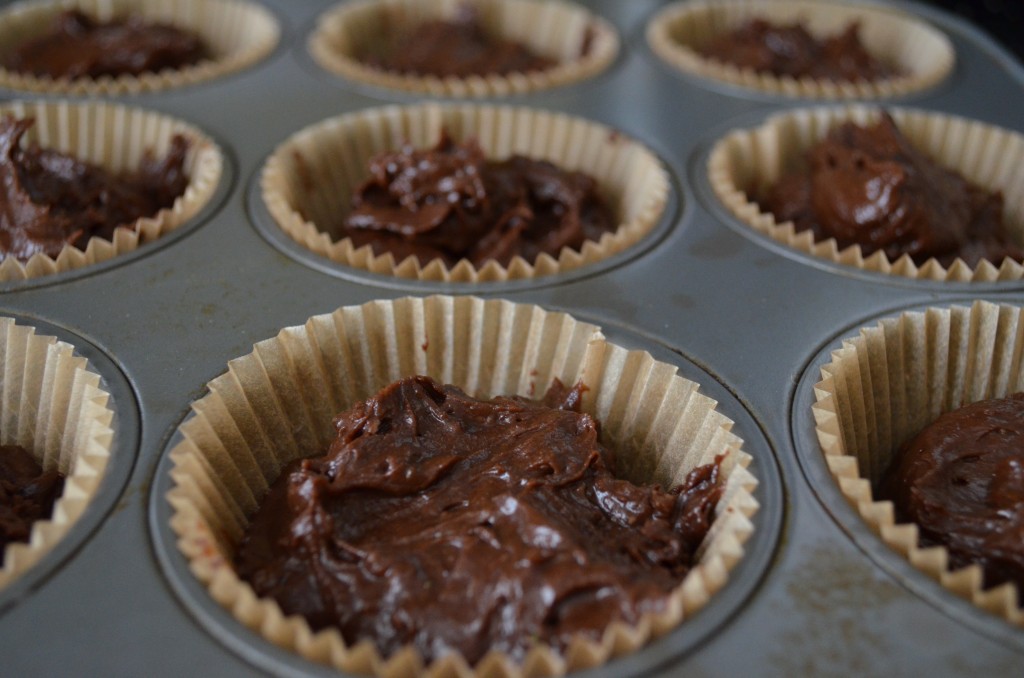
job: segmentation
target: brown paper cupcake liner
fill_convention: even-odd
[[[50,336],[37,335],[34,328],[16,324],[12,318],[0,318],[0,444],[21,446],[31,453],[45,470],[58,469],[65,477],[64,489],[54,506],[51,518],[34,522],[28,543],[11,543],[4,550],[3,566],[0,570],[0,588],[4,588],[40,560],[71,528],[84,511],[103,478],[111,448],[113,411],[108,406],[109,394],[101,388],[99,375],[90,370],[86,359],[75,355],[73,347]]]
[[[208,81],[247,68],[269,55],[278,42],[280,29],[273,15],[257,3],[238,0],[57,0],[44,2],[25,1],[11,6],[0,14],[0,64],[6,63],[6,55],[28,40],[49,32],[52,19],[63,10],[76,8],[103,22],[135,14],[153,22],[168,23],[197,34],[209,48],[213,58],[180,69],[115,77],[60,79],[17,72],[0,65],[0,87],[31,92],[51,94],[106,96],[161,91]]]
[[[1009,584],[982,590],[982,570],[976,565],[951,571],[948,551],[943,547],[920,548],[916,524],[895,522],[893,502],[875,500],[874,490],[903,442],[911,438],[941,414],[979,400],[1004,397],[1024,389],[1024,374],[1020,358],[1024,348],[1021,308],[978,301],[970,307],[933,308],[882,320],[875,326],[861,329],[858,336],[844,340],[842,348],[833,352],[831,362],[821,368],[822,381],[815,385],[816,403],[812,406],[817,435],[829,468],[843,494],[877,535],[916,567],[955,594],[973,602],[977,606],[1018,625],[1024,623],[1024,610],[1018,606],[1016,586]]]
[[[613,62],[619,50],[619,37],[609,23],[576,4],[559,0],[363,0],[341,4],[322,15],[308,45],[309,52],[323,68],[356,82],[408,92],[455,97],[503,96],[527,93],[573,83],[598,74]],[[367,65],[360,60],[366,51],[397,31],[403,31],[428,20],[451,19],[468,5],[476,10],[484,27],[501,38],[520,42],[537,54],[558,61],[555,66],[543,70],[505,75],[487,75],[462,78],[412,75],[390,72]]]
[[[715,410],[716,403],[699,392],[698,385],[677,375],[675,367],[655,361],[646,352],[628,351],[605,341],[598,328],[534,306],[471,297],[436,297],[371,302],[311,318],[304,326],[284,329],[273,339],[258,343],[251,354],[229,362],[228,372],[208,384],[209,394],[193,404],[194,416],[179,428],[184,440],[171,451],[173,488],[167,495],[174,512],[171,525],[195,575],[236,619],[275,645],[340,670],[384,676],[415,675],[502,676],[553,675],[606,662],[613,657],[632,652],[695,612],[726,582],[754,528],[750,519],[758,507],[751,493],[757,481],[746,469],[750,459],[730,429],[732,422]],[[302,617],[285,617],[274,600],[258,598],[249,585],[238,578],[232,566],[234,547],[267,489],[288,461],[326,448],[334,433],[330,423],[335,415],[402,376],[426,374],[483,398],[507,393],[532,396],[543,392],[555,376],[567,383],[585,382],[583,409],[601,418],[603,438],[617,450],[617,458],[631,460],[624,472],[627,478],[670,486],[681,483],[688,471],[725,453],[722,465],[725,491],[695,567],[672,594],[665,612],[646,616],[636,628],[613,623],[598,643],[577,639],[561,654],[546,645],[532,650],[521,665],[493,651],[471,669],[461,657],[445,656],[426,666],[412,647],[382,658],[368,640],[348,647],[336,629],[314,633]]]
[[[917,279],[962,282],[986,282],[1024,279],[1024,266],[1008,258],[998,265],[984,260],[972,268],[959,258],[947,268],[933,258],[918,267],[907,254],[892,262],[881,250],[866,257],[858,244],[840,250],[834,238],[815,242],[812,231],[796,231],[792,222],[778,223],[770,212],[763,211],[757,200],[775,182],[802,163],[805,151],[846,120],[865,126],[878,120],[881,109],[865,106],[853,106],[842,108],[817,108],[796,110],[771,116],[761,127],[733,131],[715,144],[707,164],[708,178],[717,197],[734,216],[759,232],[798,251],[854,268]],[[1024,245],[1024,136],[1016,132],[960,117],[910,109],[887,108],[899,128],[915,147],[931,156],[939,165],[961,173],[967,180],[989,191],[1002,191],[1004,198],[1003,221],[1013,241]]]
[[[80,103],[54,102],[14,102],[0,105],[0,115],[12,114],[19,118],[32,117],[37,122],[25,133],[25,142],[37,141],[41,147],[59,150],[116,172],[135,169],[147,150],[158,156],[165,156],[173,135],[181,134],[191,141],[184,168],[190,179],[186,190],[170,207],[117,229],[112,240],[92,237],[84,250],[67,244],[55,259],[39,252],[24,263],[11,256],[0,260],[0,281],[15,281],[55,274],[102,262],[131,251],[172,231],[194,217],[212,198],[221,177],[223,162],[221,151],[212,140],[195,127],[180,120],[149,111],[96,102]]]
[[[652,50],[667,63],[687,73],[780,96],[826,99],[867,99],[899,96],[923,90],[938,84],[952,72],[956,55],[949,38],[916,17],[883,6],[810,0],[717,0],[673,3],[660,12],[648,24],[647,39]],[[756,17],[782,25],[802,22],[813,36],[820,39],[840,33],[852,22],[860,22],[860,39],[871,55],[899,70],[901,75],[875,81],[851,81],[837,82],[826,79],[782,77],[704,57],[698,50],[713,39]]]
[[[658,158],[644,146],[603,125],[564,115],[524,108],[429,104],[406,107],[384,107],[332,118],[302,130],[278,146],[265,165],[260,180],[265,205],[284,232],[307,249],[334,262],[375,273],[419,280],[469,283],[531,278],[567,271],[598,262],[639,242],[655,227],[668,198],[668,176]],[[507,267],[492,261],[478,268],[466,259],[449,268],[440,258],[422,266],[414,255],[397,262],[392,254],[375,255],[369,245],[358,248],[335,230],[349,210],[353,191],[369,176],[368,163],[375,154],[396,149],[407,142],[421,149],[435,145],[444,129],[456,142],[475,137],[489,159],[500,159],[516,154],[549,161],[562,169],[584,171],[596,179],[599,193],[607,202],[619,226],[596,241],[586,241],[580,250],[563,248],[557,258],[542,253],[533,263],[516,256]]]

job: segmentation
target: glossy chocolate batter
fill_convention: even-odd
[[[782,178],[761,201],[764,208],[774,214],[778,222],[793,221],[798,231],[812,229],[817,240],[835,238],[841,249],[857,243],[866,256],[882,249],[892,261],[907,253],[919,265],[934,257],[946,267],[959,257],[972,267],[984,258],[998,266],[1007,257],[1020,261],[1024,252],[1011,238],[1002,222],[1003,200],[1001,193],[990,193],[966,181],[958,173],[943,168],[914,148],[901,133],[887,113],[876,124],[866,127],[844,123],[806,153],[806,168]]]
[[[5,68],[17,72],[56,79],[97,78],[104,76],[136,75],[192,65],[210,57],[209,51],[198,36],[168,24],[150,23],[137,15],[108,22],[100,22],[77,10],[67,10],[55,16],[50,32],[26,42],[15,49],[5,60]]]
[[[338,436],[325,456],[298,461],[285,468],[254,516],[236,557],[237,572],[261,595],[275,598],[287,614],[302,614],[316,630],[336,625],[349,644],[370,638],[385,656],[411,643],[429,660],[459,651],[472,665],[492,649],[520,658],[538,641],[562,647],[578,632],[596,640],[613,619],[634,623],[646,612],[662,609],[669,592],[682,581],[709,526],[721,491],[718,463],[694,469],[683,487],[668,492],[614,478],[612,453],[598,442],[599,425],[591,416],[577,412],[583,385],[568,389],[556,381],[542,401],[503,397],[482,401],[423,376],[400,380],[335,419]]]
[[[0,449],[0,566],[3,565],[4,551],[9,543],[28,542],[32,524],[37,520],[49,518],[56,499],[62,494],[64,478],[56,470],[44,471],[28,451],[19,446],[3,445]]]
[[[813,37],[800,22],[790,25],[774,25],[762,19],[752,19],[730,32],[717,37],[698,50],[705,57],[759,72],[796,78],[808,77],[834,81],[876,81],[892,77],[898,74],[895,70],[869,54],[859,39],[859,23],[853,22],[839,34],[820,41]]]
[[[903,445],[885,480],[882,494],[895,502],[899,521],[918,523],[923,546],[943,545],[950,551],[952,567],[959,568],[976,562],[983,568],[986,588],[1010,581],[1017,585],[1020,599],[1024,601],[1024,433],[1024,392],[1005,398],[978,402],[944,414]]]
[[[419,24],[409,31],[396,34],[377,52],[364,55],[362,59],[366,64],[384,70],[409,75],[465,78],[470,76],[503,75],[543,70],[555,66],[558,62],[534,53],[521,43],[502,39],[488,34],[473,13],[462,13],[454,21],[432,20]]]
[[[563,171],[549,162],[514,156],[499,162],[487,161],[479,145],[472,140],[458,146],[446,134],[432,150],[416,150],[410,146],[374,157],[370,163],[370,178],[355,191],[352,208],[339,233],[352,239],[357,247],[370,244],[378,255],[391,251],[398,262],[414,254],[423,265],[439,257],[451,266],[465,257],[478,267],[492,259],[505,266],[517,255],[532,263],[542,252],[557,257],[563,246],[579,250],[586,240],[596,240],[617,227],[610,211],[596,191],[596,182],[584,173]]]
[[[40,148],[34,144],[23,148],[20,142],[23,135],[34,123],[33,119],[17,119],[8,115],[0,119],[0,253],[26,261],[39,251],[55,258],[67,243],[83,249],[91,237],[97,236],[110,240],[117,226],[131,224],[140,217],[153,216],[161,209],[169,206],[185,191],[189,180],[183,168],[189,142],[180,135],[173,138],[168,155],[159,161],[146,154],[135,172],[115,176],[102,168],[56,151]]]

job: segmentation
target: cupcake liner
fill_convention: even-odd
[[[101,386],[98,374],[90,370],[86,359],[75,355],[73,347],[50,336],[37,335],[34,328],[16,324],[13,318],[0,318],[0,444],[21,446],[31,453],[45,470],[58,469],[65,477],[64,490],[54,505],[51,519],[34,522],[28,543],[11,543],[5,548],[3,566],[0,570],[0,589],[7,586],[42,558],[71,528],[84,511],[101,483],[110,454],[113,437],[112,424],[113,412],[108,403],[110,395]]]
[[[956,55],[950,40],[942,33],[915,17],[880,5],[851,4],[812,0],[716,0],[673,3],[658,13],[648,25],[647,40],[652,50],[667,63],[687,73],[780,96],[826,99],[865,99],[900,96],[932,87],[946,78],[953,70]],[[707,58],[696,51],[711,40],[756,17],[781,25],[803,22],[810,34],[819,39],[840,33],[850,22],[860,22],[860,39],[869,53],[899,70],[903,75],[871,82],[852,81],[834,82],[826,79],[781,77]]]
[[[982,260],[974,269],[958,258],[948,269],[933,258],[918,267],[907,254],[892,262],[881,250],[866,257],[858,244],[840,250],[834,238],[816,242],[811,231],[796,232],[792,222],[777,223],[772,213],[763,211],[756,199],[778,180],[802,162],[805,151],[842,123],[851,121],[863,126],[877,122],[881,109],[865,106],[802,109],[774,115],[758,128],[735,130],[716,143],[709,157],[707,168],[710,183],[719,200],[736,217],[759,232],[798,251],[837,263],[865,270],[918,279],[964,282],[986,282],[1024,279],[1024,266],[1008,258],[998,265]],[[965,179],[989,191],[1002,191],[1004,198],[1003,220],[1013,241],[1024,244],[1024,137],[1017,132],[954,116],[910,109],[887,109],[902,133],[941,166],[961,173]]]
[[[1020,358],[1023,348],[1021,308],[978,301],[970,307],[933,308],[882,320],[875,326],[860,329],[859,336],[843,340],[842,348],[832,353],[831,362],[821,368],[822,381],[816,384],[813,409],[817,435],[829,468],[844,496],[881,540],[951,592],[1014,624],[1024,624],[1024,610],[1017,605],[1017,588],[1011,584],[982,590],[982,569],[976,565],[951,571],[948,551],[943,547],[920,548],[917,524],[895,522],[893,502],[875,500],[874,491],[900,446],[944,412],[981,400],[1004,397],[1024,389],[1024,375]]]
[[[174,134],[182,134],[191,141],[184,167],[190,178],[185,192],[170,207],[116,230],[112,240],[96,237],[90,239],[84,251],[67,244],[55,259],[39,252],[24,263],[11,256],[0,260],[0,281],[15,281],[55,274],[102,262],[129,252],[172,231],[195,216],[212,198],[221,177],[223,162],[221,151],[213,141],[194,126],[169,116],[143,110],[96,102],[78,104],[61,101],[48,102],[15,102],[0,105],[0,115],[11,114],[21,118],[32,117],[36,122],[25,134],[25,142],[37,141],[41,147],[59,150],[115,172],[130,170],[136,167],[147,150],[159,157],[165,155]]]
[[[322,15],[308,43],[309,52],[321,67],[356,82],[409,92],[454,97],[504,96],[538,91],[579,81],[600,73],[614,61],[619,49],[619,36],[610,24],[577,4],[555,0],[364,0],[341,4]],[[559,62],[551,68],[533,72],[478,76],[464,78],[409,75],[390,72],[364,64],[359,57],[394,31],[402,31],[428,20],[452,18],[468,5],[477,11],[482,24],[497,36],[522,43],[534,52]]]
[[[698,385],[676,375],[676,367],[655,361],[646,352],[628,351],[605,341],[598,328],[534,306],[471,297],[436,297],[369,302],[312,318],[303,326],[283,329],[276,338],[258,343],[251,354],[229,362],[228,372],[209,383],[209,394],[192,404],[194,415],[179,428],[183,440],[171,451],[173,487],[167,497],[174,510],[171,525],[195,575],[207,586],[212,596],[241,622],[274,644],[340,670],[384,676],[413,675],[505,676],[551,675],[598,664],[634,650],[677,625],[702,606],[726,582],[754,528],[750,520],[758,506],[751,494],[757,480],[745,469],[751,458],[741,449],[742,441],[729,431],[732,422],[715,410],[715,402],[698,392]],[[348,648],[336,629],[313,633],[302,617],[285,617],[274,600],[258,598],[248,584],[238,579],[231,564],[234,548],[265,492],[288,460],[326,448],[334,433],[330,423],[335,415],[401,377],[424,373],[482,398],[508,393],[538,397],[556,376],[566,383],[584,382],[583,410],[600,417],[603,437],[629,463],[622,473],[628,478],[670,486],[680,483],[688,471],[725,453],[722,463],[725,491],[696,566],[673,593],[663,614],[645,616],[636,628],[612,623],[598,644],[578,637],[562,654],[545,645],[530,651],[521,665],[492,650],[472,669],[461,657],[445,656],[426,666],[411,646],[383,658],[367,640]]]
[[[261,186],[265,204],[279,226],[295,241],[330,261],[376,273],[420,280],[469,283],[529,278],[571,270],[600,261],[637,243],[655,227],[667,201],[668,177],[659,160],[644,146],[603,125],[560,114],[523,108],[426,104],[408,107],[384,107],[332,118],[302,130],[277,147],[262,169]],[[407,141],[419,149],[434,146],[445,129],[456,142],[475,137],[489,159],[500,159],[516,154],[550,161],[562,169],[585,171],[597,180],[598,191],[607,202],[619,227],[596,241],[586,241],[579,251],[564,247],[556,259],[544,253],[531,263],[517,256],[507,267],[492,261],[478,268],[465,259],[450,268],[439,259],[422,266],[414,255],[397,262],[390,252],[376,257],[369,245],[360,248],[330,229],[349,213],[352,193],[369,174],[368,161],[378,153],[397,149]]]
[[[49,32],[52,19],[63,10],[76,8],[103,22],[134,14],[153,22],[167,23],[193,32],[203,39],[212,54],[212,58],[184,68],[143,74],[96,78],[56,79],[15,72],[0,66],[0,87],[46,94],[105,96],[153,92],[200,83],[248,68],[271,53],[278,42],[280,29],[274,16],[256,3],[237,0],[60,0],[41,2],[28,0],[11,6],[0,14],[0,64],[5,63],[7,54],[26,41]]]

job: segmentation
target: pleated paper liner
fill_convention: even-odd
[[[693,2],[675,2],[659,12],[648,25],[647,38],[650,48],[665,62],[686,73],[779,96],[827,99],[868,99],[899,96],[923,90],[938,84],[952,72],[955,62],[955,52],[949,39],[936,29],[909,14],[879,5],[808,0],[706,0]],[[875,81],[832,81],[827,79],[782,77],[704,57],[699,50],[713,39],[737,28],[747,21],[757,18],[777,24],[803,23],[812,36],[820,40],[842,32],[850,22],[860,22],[860,39],[871,56],[899,70],[899,75]]]
[[[278,146],[262,170],[261,185],[264,201],[275,221],[291,238],[314,253],[338,263],[375,273],[420,280],[469,283],[531,278],[572,270],[604,259],[639,242],[653,229],[665,208],[669,187],[667,174],[657,157],[641,144],[601,124],[561,114],[524,108],[426,104],[406,107],[384,107],[331,118],[300,131]],[[550,161],[561,169],[583,171],[597,180],[597,190],[609,206],[619,227],[596,241],[586,241],[579,251],[564,247],[556,258],[543,253],[533,263],[516,256],[507,267],[492,261],[478,268],[466,259],[449,268],[440,258],[422,266],[414,255],[397,262],[392,254],[375,255],[369,245],[357,248],[337,231],[345,215],[350,211],[353,192],[369,175],[368,162],[376,154],[397,149],[407,142],[420,149],[435,146],[444,129],[457,141],[477,139],[488,159],[502,159],[514,154]]]
[[[208,203],[217,188],[222,172],[223,158],[218,146],[197,128],[178,119],[145,110],[98,102],[78,103],[54,101],[50,102],[17,102],[0,104],[0,115],[9,114],[35,118],[35,123],[26,133],[22,143],[37,141],[41,147],[59,150],[115,172],[129,171],[137,167],[147,149],[157,157],[165,157],[173,135],[182,134],[191,142],[183,168],[189,176],[189,185],[170,207],[117,229],[112,240],[92,237],[84,250],[67,244],[55,259],[39,252],[25,263],[9,256],[0,261],[0,281],[15,281],[55,274],[102,262],[129,252],[172,231],[192,218]]]
[[[866,270],[917,279],[962,282],[1010,281],[1024,279],[1024,266],[1010,259],[994,264],[984,260],[972,268],[959,258],[947,268],[933,258],[918,267],[907,254],[892,262],[881,250],[866,257],[858,244],[840,250],[834,238],[816,242],[811,231],[796,232],[792,222],[777,223],[772,213],[762,210],[757,198],[789,171],[801,166],[806,150],[847,120],[865,126],[878,121],[880,109],[863,105],[849,107],[800,109],[774,115],[758,128],[735,130],[717,142],[709,157],[707,172],[712,188],[721,202],[733,215],[759,232],[798,251],[832,262]],[[887,108],[901,132],[918,148],[944,167],[961,173],[967,180],[989,191],[1002,191],[1004,198],[1003,221],[1015,243],[1024,244],[1024,136],[1016,132],[956,116],[917,110]]]
[[[273,644],[344,671],[385,676],[506,676],[555,675],[595,665],[636,650],[655,637],[664,634],[702,607],[726,582],[754,528],[750,520],[758,506],[751,493],[757,482],[746,469],[750,459],[714,401],[699,393],[698,385],[677,375],[675,367],[655,361],[646,352],[628,351],[605,341],[598,328],[535,306],[469,297],[438,296],[372,302],[316,317],[256,345],[252,354],[230,361],[227,372],[208,384],[209,394],[192,404],[194,415],[179,428],[184,440],[171,451],[173,488],[167,496],[174,509],[171,525],[194,574],[207,586],[212,596],[242,623]],[[348,647],[336,629],[314,633],[301,617],[285,617],[274,600],[257,598],[250,586],[238,578],[232,566],[234,550],[251,515],[283,466],[294,457],[325,449],[333,436],[332,417],[405,375],[425,374],[481,397],[509,394],[537,397],[557,376],[566,383],[585,382],[583,409],[601,419],[603,440],[628,462],[625,475],[635,481],[678,485],[692,468],[726,454],[722,463],[725,491],[695,567],[670,597],[665,612],[645,617],[635,629],[618,623],[609,626],[599,643],[577,638],[563,654],[543,645],[531,651],[520,666],[494,650],[471,669],[461,656],[446,656],[425,667],[417,651],[410,647],[383,658],[368,640]]]
[[[86,359],[75,355],[73,347],[50,336],[37,335],[34,328],[16,324],[13,319],[0,317],[0,445],[19,445],[31,453],[45,470],[57,469],[66,476],[63,492],[56,502],[50,519],[34,522],[28,543],[11,543],[5,548],[3,566],[0,570],[0,588],[5,587],[40,560],[71,528],[84,511],[100,484],[109,458],[113,435],[111,427],[113,415],[108,403],[109,395],[101,386],[98,374],[90,370]]]
[[[989,589],[982,589],[982,569],[976,565],[951,571],[948,551],[943,547],[920,548],[917,525],[895,523],[893,502],[875,500],[875,490],[901,444],[945,412],[982,400],[1003,397],[1024,390],[1021,356],[1024,351],[1024,321],[1019,307],[977,301],[970,307],[933,308],[882,320],[876,326],[862,328],[858,336],[844,340],[842,348],[833,352],[831,362],[821,368],[822,381],[815,385],[814,419],[818,438],[828,466],[843,494],[876,534],[888,545],[951,592],[1012,623],[1024,624],[1024,611],[1017,604],[1017,589],[1012,583]]]
[[[361,0],[339,4],[322,15],[308,43],[309,51],[320,66],[331,72],[360,83],[410,92],[455,97],[502,96],[527,93],[577,82],[601,73],[614,61],[619,49],[619,38],[613,26],[580,5],[559,0]],[[394,35],[429,20],[453,18],[467,7],[477,10],[482,25],[492,35],[521,43],[535,53],[556,61],[553,67],[536,71],[499,75],[495,74],[462,78],[412,75],[386,71],[366,64],[361,60],[366,53]]]
[[[49,32],[52,19],[63,10],[76,8],[103,22],[136,14],[151,22],[167,23],[198,34],[213,56],[192,66],[139,75],[105,76],[98,78],[55,78],[16,72],[0,65],[0,87],[37,93],[100,96],[131,94],[159,91],[204,82],[245,69],[269,55],[278,42],[280,29],[272,14],[255,2],[236,0],[62,0],[39,2],[28,0],[12,5],[0,14],[0,64],[6,64],[6,55],[24,42]]]

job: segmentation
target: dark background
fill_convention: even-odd
[[[977,26],[981,27],[990,35],[1015,54],[1019,61],[1024,61],[1024,0],[925,0],[926,3],[952,12],[967,19]]]

